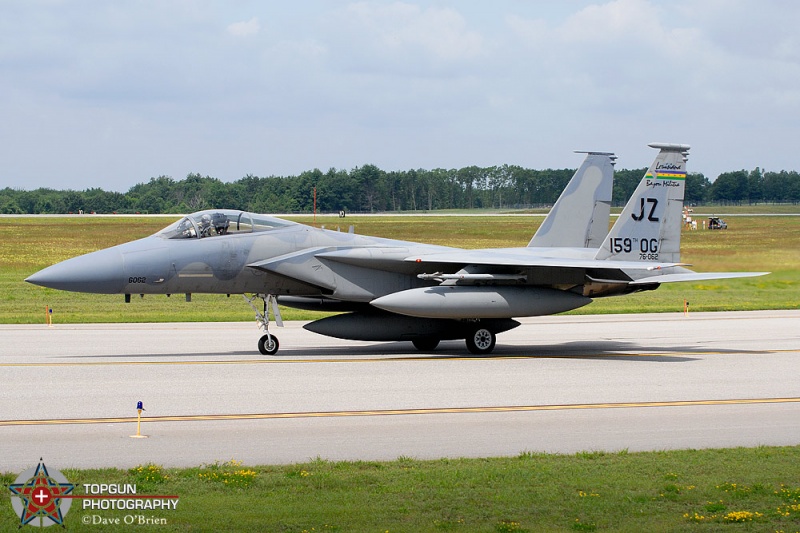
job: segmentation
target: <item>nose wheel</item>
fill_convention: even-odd
[[[258,342],[258,346],[259,350],[262,355],[273,355],[278,352],[279,346],[279,342],[277,337],[268,333],[260,338]]]

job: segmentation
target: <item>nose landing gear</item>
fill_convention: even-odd
[[[275,295],[256,294],[251,297],[244,295],[243,296],[247,302],[255,312],[255,318],[258,324],[259,328],[264,330],[266,334],[261,337],[258,342],[258,348],[261,354],[266,355],[272,355],[276,354],[279,348],[279,343],[278,338],[270,333],[269,328],[269,308],[271,304],[273,314],[275,322],[278,327],[283,327],[283,323]],[[257,299],[263,300],[263,313],[252,303]]]

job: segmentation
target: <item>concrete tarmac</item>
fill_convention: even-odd
[[[424,458],[516,455],[522,452],[628,451],[741,446],[800,445],[800,311],[536,317],[522,320],[523,326],[498,336],[497,350],[488,357],[470,356],[462,341],[443,342],[434,352],[420,353],[409,343],[370,343],[332,339],[304,331],[300,322],[273,329],[282,344],[277,357],[260,356],[255,346],[260,333],[251,323],[108,324],[80,325],[0,325],[0,372],[4,378],[0,407],[0,472],[19,472],[36,464],[40,457],[57,468],[129,467],[150,462],[167,466],[188,466],[236,459],[252,465],[301,462],[316,458],[335,460],[391,460],[401,456]],[[149,438],[136,439],[136,401],[145,403],[140,432]]]

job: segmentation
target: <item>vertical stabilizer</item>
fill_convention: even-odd
[[[688,151],[689,145],[658,143],[652,143],[647,146],[659,149],[659,153],[641,181],[596,255],[596,259],[655,262],[679,262],[680,250],[680,237]]]
[[[575,152],[588,154],[581,167],[577,170],[527,247],[575,247],[598,248],[605,238],[608,232],[613,180],[613,168],[616,158],[613,153],[597,152]]]

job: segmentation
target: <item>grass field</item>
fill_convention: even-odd
[[[524,453],[511,458],[420,460],[402,457],[392,462],[330,462],[319,460],[302,464],[250,467],[234,461],[185,469],[166,469],[154,464],[126,470],[61,470],[70,482],[79,485],[76,494],[83,494],[82,483],[135,483],[138,494],[178,495],[180,499],[176,511],[131,512],[81,510],[81,499],[74,502],[65,522],[70,531],[115,531],[129,528],[83,524],[94,516],[110,519],[138,514],[167,520],[147,530],[166,531],[366,532],[436,532],[661,531],[800,531],[800,446],[636,453],[581,453],[571,456]],[[0,497],[0,531],[16,531],[19,519],[14,517],[7,490]],[[16,475],[4,474],[3,483],[13,483]]]
[[[23,282],[25,277],[40,269],[64,259],[152,234],[169,224],[176,217],[154,217],[128,218],[83,216],[79,217],[0,217],[0,323],[35,323],[44,321],[46,305],[53,307],[55,323],[98,322],[240,321],[252,320],[252,312],[240,296],[194,295],[192,303],[186,303],[182,296],[149,296],[125,306],[122,296],[69,293],[33,286]],[[573,313],[612,313],[682,311],[684,299],[690,301],[690,309],[699,311],[774,309],[791,309],[800,307],[800,217],[765,217],[741,215],[729,218],[730,229],[726,231],[684,231],[682,239],[682,259],[699,271],[722,271],[745,270],[773,272],[767,277],[664,285],[659,290],[622,297],[601,299]],[[317,217],[317,224],[333,229],[353,224],[358,233],[430,243],[473,248],[525,246],[543,218],[539,216],[466,216],[386,217],[350,216],[343,221],[335,217]],[[323,315],[285,308],[284,319],[312,319]],[[311,223],[312,217],[286,217],[304,223]]]

